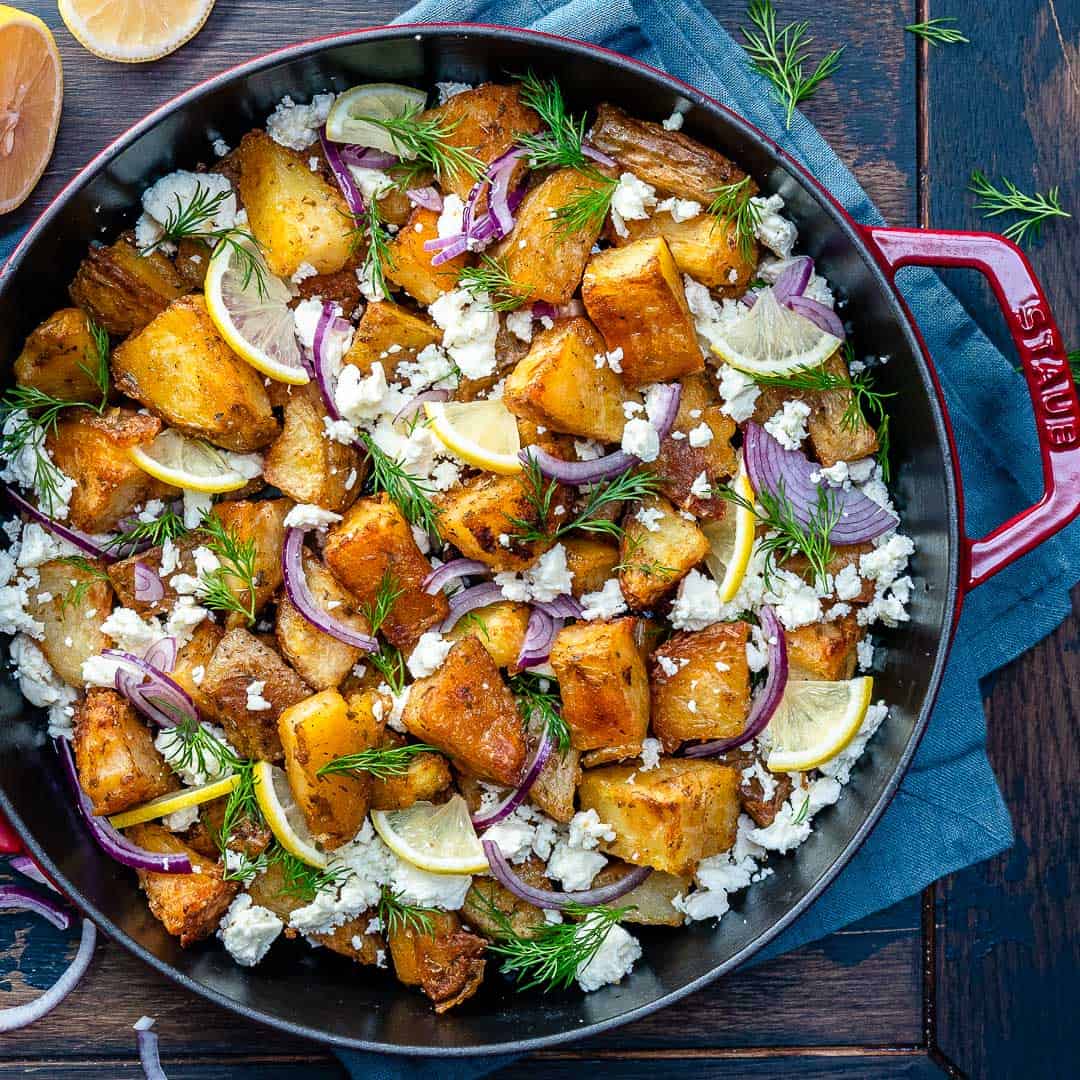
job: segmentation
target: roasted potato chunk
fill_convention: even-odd
[[[626,419],[622,403],[629,401],[640,403],[640,395],[626,389],[619,375],[602,361],[607,349],[603,338],[586,318],[564,319],[534,336],[529,352],[506,379],[503,398],[506,407],[516,414],[556,431],[595,439],[604,442],[620,442]]]
[[[649,670],[651,685],[652,730],[669,754],[684,740],[723,738],[737,735],[745,726],[750,706],[749,672],[746,654],[749,624],[739,621],[714,624],[700,631],[676,633],[653,653]]]
[[[376,361],[381,364],[387,380],[393,380],[398,363],[413,362],[424,348],[442,341],[442,333],[432,321],[421,314],[389,301],[368,303],[356,328],[350,348],[343,357],[343,363],[355,365],[366,375],[370,374]]]
[[[696,524],[683,518],[665,498],[654,496],[641,502],[637,510],[627,515],[621,542],[619,580],[622,591],[629,605],[636,609],[650,609],[705,557],[709,549],[708,540]]]
[[[514,668],[523,645],[531,609],[527,604],[507,601],[502,601],[475,610],[462,617],[445,636],[455,641],[470,635],[481,643],[491,656],[497,666],[501,668]]]
[[[224,635],[207,666],[201,689],[212,701],[230,743],[245,757],[275,761],[282,760],[283,750],[277,728],[278,718],[284,710],[308,697],[311,691],[300,677],[271,649],[247,630],[235,628]],[[262,683],[261,689],[250,690],[253,683]]]
[[[386,941],[381,933],[369,933],[367,928],[377,913],[372,909],[334,928],[332,932],[311,935],[311,940],[362,965],[375,966],[379,964],[381,954],[385,955]]]
[[[429,306],[443,294],[455,288],[462,269],[468,262],[469,256],[467,252],[434,266],[431,260],[438,253],[425,250],[424,243],[438,238],[437,224],[439,213],[418,206],[390,244],[384,274],[388,281],[398,285],[423,306]]]
[[[196,534],[189,534],[173,542],[176,561],[176,569],[162,577],[161,572],[164,550],[163,545],[155,545],[136,554],[109,564],[105,569],[120,606],[131,608],[143,616],[170,612],[177,600],[177,594],[171,583],[171,577],[175,574],[195,574],[195,567],[192,552],[200,543]],[[135,582],[136,566],[140,563],[162,578],[163,596],[153,601],[138,599]]]
[[[216,707],[209,695],[203,692],[202,686],[207,668],[214,653],[224,634],[222,628],[207,619],[194,629],[191,639],[178,652],[176,662],[170,676],[176,682],[189,694],[203,719],[214,720],[217,715]]]
[[[656,769],[641,771],[638,765],[610,765],[586,771],[579,788],[581,810],[595,809],[601,820],[611,825],[617,835],[614,841],[601,843],[601,849],[634,865],[646,865],[677,876],[690,876],[703,858],[728,850],[735,841],[739,805],[739,775],[734,768],[703,760],[665,758]]]
[[[574,815],[576,790],[582,774],[580,752],[571,746],[564,754],[556,748],[550,755],[529,792],[529,798],[545,813],[557,821],[568,823]],[[529,731],[528,738],[530,753],[534,750],[538,739],[535,733]]]
[[[833,621],[814,623],[791,630],[785,630],[789,663],[789,679],[836,681],[850,679],[854,675],[857,658],[857,646],[863,635],[863,628],[858,625],[855,614],[851,613]]]
[[[635,618],[624,618],[606,622],[578,622],[565,627],[557,635],[550,654],[550,663],[556,674],[562,698],[562,715],[571,731],[571,746],[583,751],[605,748],[617,749],[621,756],[630,757],[639,754],[649,723],[649,686],[643,659],[634,639]]]
[[[329,532],[324,554],[327,567],[363,607],[373,604],[384,579],[391,581],[399,593],[382,624],[381,630],[387,640],[404,652],[409,652],[423,633],[446,619],[449,609],[445,594],[428,595],[421,585],[432,568],[417,546],[408,522],[399,509],[386,495],[359,500]]]
[[[837,545],[832,548],[832,555],[825,567],[828,574],[835,576],[841,573],[846,566],[853,565],[857,573],[861,556],[874,550],[874,545],[871,541],[852,545]],[[811,584],[815,582],[815,572],[804,555],[798,554],[783,561],[782,568],[796,573]],[[871,579],[860,578],[860,592],[846,602],[853,603],[868,603],[873,599],[875,591],[875,582]]]
[[[704,360],[680,275],[667,245],[662,237],[641,239],[623,247],[607,249],[592,256],[585,269],[582,284],[582,298],[590,317],[602,333],[609,350],[622,349],[622,376],[629,387],[674,379],[704,369]]]
[[[69,505],[69,521],[76,528],[94,534],[111,531],[141,503],[173,494],[176,490],[149,476],[132,461],[127,452],[130,447],[153,441],[162,426],[157,419],[128,409],[111,408],[102,415],[83,409],[66,410],[46,439],[45,445],[57,467],[75,482]]]
[[[170,934],[179,937],[181,945],[186,946],[213,934],[239,889],[239,882],[223,880],[221,866],[202,856],[160,825],[148,823],[131,827],[125,834],[134,844],[149,851],[187,856],[196,872],[189,874],[172,874],[137,871],[140,885],[146,894],[150,910]]]
[[[76,710],[73,748],[81,787],[90,800],[96,815],[111,815],[177,789],[180,785],[155,747],[151,732],[129,703],[115,691],[91,687]]]
[[[691,883],[689,876],[679,876],[654,870],[644,882],[619,898],[618,905],[631,908],[621,921],[641,925],[681,926],[684,921],[684,914],[674,907],[672,902],[675,897],[688,891]],[[632,867],[623,863],[611,862],[597,874],[592,887],[597,888],[616,882],[632,871]]]
[[[307,903],[304,899],[288,889],[288,885],[281,862],[277,860],[271,860],[266,870],[256,876],[246,888],[252,898],[253,904],[267,908],[280,918],[286,926],[285,935],[291,937],[296,936],[296,931],[288,929],[289,919],[293,912]]]
[[[209,317],[203,297],[194,294],[177,301],[113,351],[112,371],[117,387],[178,430],[233,451],[252,451],[268,445],[279,431],[261,376],[229,348]]]
[[[391,810],[404,809],[419,801],[431,801],[451,786],[453,778],[446,759],[437,753],[419,753],[410,760],[405,772],[380,779],[372,778],[371,809]]]
[[[185,282],[166,257],[157,251],[144,255],[127,239],[123,238],[107,247],[90,247],[77,272],[69,290],[72,301],[111,335],[126,335],[140,330],[171,303],[189,290]]]
[[[831,467],[841,460],[854,461],[876,454],[880,448],[876,431],[866,420],[860,407],[852,404],[853,392],[847,388],[810,393],[806,399],[811,401],[812,409],[807,425],[814,454],[824,467]],[[846,362],[839,350],[824,363],[824,370],[842,379],[851,379]],[[853,414],[855,419],[854,425],[848,421]]]
[[[276,276],[288,278],[305,262],[322,274],[332,273],[344,267],[350,256],[349,209],[338,189],[308,167],[307,156],[275,143],[264,131],[256,130],[245,135],[235,153],[240,172],[237,188],[240,199],[247,212],[250,230],[262,248],[269,268]]]
[[[758,827],[766,828],[773,823],[777,814],[794,789],[794,785],[788,773],[770,773],[759,758],[755,749],[747,750],[736,748],[717,758],[718,762],[734,767],[740,774],[740,798],[743,811],[750,816]]]
[[[327,414],[316,384],[295,388],[284,406],[282,431],[265,455],[263,473],[266,482],[275,486],[297,503],[314,504],[335,512],[342,512],[355,501],[361,489],[360,461],[357,449],[326,437],[324,422]]]
[[[99,353],[88,316],[79,308],[64,308],[52,314],[28,336],[14,364],[15,381],[18,385],[32,387],[62,400],[93,402],[101,397],[101,389],[95,377],[99,366]]]
[[[561,541],[566,552],[567,565],[572,575],[572,594],[579,598],[586,593],[600,591],[608,579],[615,575],[615,570],[620,558],[618,547],[604,540],[587,536],[569,536]]]
[[[353,839],[367,814],[371,791],[371,777],[365,773],[337,772],[321,775],[318,770],[336,759],[371,748],[370,729],[351,711],[344,698],[335,690],[324,690],[284,710],[278,718],[278,731],[285,754],[285,768],[291,789],[315,840],[325,849],[334,849]]]
[[[432,933],[421,933],[403,921],[387,935],[397,977],[404,985],[419,986],[433,1003],[436,1013],[442,1013],[466,1000],[474,994],[482,983],[485,965],[484,953],[486,946],[484,939],[462,928],[458,916],[452,912],[433,912],[428,916]]]
[[[465,922],[485,936],[494,939],[502,934],[503,923],[492,907],[508,921],[516,934],[526,936],[546,923],[542,910],[517,897],[494,879],[486,877],[476,877],[459,914]],[[531,857],[513,869],[528,884],[537,888],[551,889],[552,885],[544,873],[544,864],[537,858]]]
[[[516,703],[487,650],[474,637],[465,637],[453,646],[441,667],[431,675],[414,683],[402,716],[402,722],[411,734],[445,753],[458,767],[479,778],[514,787],[520,781],[526,755],[525,734]]]
[[[255,613],[260,612],[282,584],[281,554],[285,533],[284,520],[292,506],[288,499],[249,501],[242,500],[216,503],[212,515],[221,522],[227,532],[240,544],[253,543],[254,549]],[[232,574],[225,574],[225,580],[230,590],[246,610],[251,606],[251,600],[246,583]],[[226,621],[228,628],[247,625],[246,615],[230,611]]]

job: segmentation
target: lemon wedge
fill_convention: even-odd
[[[712,349],[725,363],[751,374],[778,375],[800,369],[819,367],[840,347],[841,341],[802,316],[780,305],[776,300],[770,288],[762,291],[755,305],[744,317],[720,329],[712,344]]]
[[[164,483],[184,489],[213,494],[237,490],[261,473],[262,459],[258,454],[237,454],[221,450],[204,441],[186,437],[172,429],[165,429],[149,444],[129,448],[128,455],[145,472]]]
[[[240,783],[240,775],[235,774],[216,781],[160,796],[141,805],[111,816],[108,821],[115,828],[121,829],[145,822],[158,819],[178,811],[203,804],[227,795]]]
[[[81,45],[100,58],[127,63],[145,62],[161,58],[182,46],[202,28],[214,6],[215,0],[114,0],[59,0],[59,12],[66,26]]]
[[[308,384],[310,377],[303,367],[300,349],[296,336],[293,312],[288,306],[291,296],[286,284],[270,272],[260,251],[242,240],[220,244],[209,261],[204,287],[207,309],[216,327],[231,349],[260,372],[274,380],[296,385]]]
[[[331,141],[356,144],[399,155],[401,151],[389,133],[371,120],[391,120],[425,108],[427,94],[423,90],[397,84],[378,83],[359,85],[351,88],[337,97],[327,117],[326,136]]]
[[[721,602],[728,603],[734,599],[744,578],[751,559],[755,535],[755,517],[751,510],[735,502],[727,502],[721,519],[703,524],[702,529],[710,545],[705,561],[718,586]],[[732,486],[734,491],[753,506],[754,493],[744,468],[741,464]]]
[[[789,680],[782,699],[767,728],[771,749],[766,764],[769,770],[775,772],[804,771],[817,767],[839,754],[851,741],[859,730],[870,706],[873,689],[873,679],[870,675],[843,681],[811,681]]]
[[[467,805],[462,796],[456,795],[444,804],[436,805],[422,800],[405,809],[391,811],[371,810],[371,822],[386,845],[400,858],[430,873],[466,875],[487,872],[489,865],[471,821]]]
[[[522,468],[518,455],[521,447],[516,418],[500,401],[482,400],[470,402],[425,402],[424,407],[431,432],[452,452],[470,465],[498,474],[509,475],[520,472]]]
[[[288,852],[308,865],[323,869],[327,866],[327,855],[316,847],[302,812],[295,800],[286,774],[283,769],[264,760],[254,765],[255,795],[266,822],[280,845]]]

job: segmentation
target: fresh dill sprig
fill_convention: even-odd
[[[746,14],[756,29],[743,29],[746,50],[753,62],[751,67],[769,81],[775,98],[785,108],[785,127],[789,129],[798,105],[812,96],[824,81],[838,69],[843,46],[827,53],[808,74],[805,70],[812,37],[807,35],[808,21],[792,23],[778,31],[776,24],[776,14],[772,0],[750,0]]]
[[[810,806],[810,796],[807,794],[801,807],[791,821],[791,825],[798,825],[803,823],[806,819],[808,815]]]
[[[661,564],[658,560],[637,560],[637,556],[645,541],[645,536],[639,535],[628,539],[626,555],[613,567],[613,571],[635,571],[649,576],[669,578],[673,577],[678,573],[675,568]]]
[[[110,353],[111,345],[108,332],[96,322],[87,317],[88,328],[94,343],[95,361],[93,368],[80,362],[77,366],[91,379],[102,395],[102,400],[98,409],[99,413],[103,411],[107,402],[110,379]]]
[[[388,642],[384,642],[380,651],[368,654],[366,658],[380,673],[395,696],[399,696],[404,692],[406,666],[404,657],[400,650]]]
[[[252,625],[256,620],[256,592],[258,580],[256,543],[254,539],[241,540],[236,534],[228,529],[220,519],[211,514],[206,514],[199,528],[208,535],[206,547],[218,558],[220,564],[216,569],[202,573],[200,597],[202,605],[212,610],[239,613]]]
[[[384,572],[373,599],[370,603],[361,606],[361,610],[371,627],[370,632],[372,636],[378,633],[398,598],[403,594],[404,590],[389,567]]]
[[[595,167],[586,167],[578,170],[585,177],[593,181],[593,185],[576,188],[575,193],[569,202],[557,208],[555,218],[556,223],[555,234],[560,237],[577,232],[596,232],[601,229],[611,208],[614,195],[619,181],[607,176]]]
[[[415,933],[429,935],[433,933],[432,915],[437,914],[437,909],[403,902],[400,894],[392,893],[387,886],[383,886],[377,908],[377,915],[382,925],[382,932],[388,936],[404,930],[411,930]]]
[[[371,464],[370,484],[373,491],[386,493],[411,523],[419,526],[431,535],[438,536],[438,517],[440,512],[431,499],[432,488],[405,470],[401,463],[387,454],[374,441],[368,433],[360,431],[358,437],[368,454]]]
[[[488,254],[481,254],[479,265],[464,268],[459,276],[458,285],[466,290],[475,298],[485,293],[492,309],[501,312],[512,311],[522,306],[529,298],[533,290],[531,286],[524,289],[512,279],[504,263]]]
[[[183,536],[189,531],[180,515],[170,508],[164,510],[159,517],[146,521],[138,521],[104,542],[103,546],[108,550],[139,547],[145,544],[152,547],[164,544],[166,540],[175,540]]]
[[[565,754],[570,748],[570,730],[560,711],[561,700],[558,694],[551,689],[552,682],[534,674],[523,672],[509,677],[509,687],[517,702],[519,711],[527,724],[534,719],[539,720],[555,739],[560,753]]]
[[[458,622],[460,626],[475,625],[479,633],[485,641],[491,641],[490,634],[486,621],[476,610],[464,613]]]
[[[1019,244],[1039,239],[1044,222],[1053,218],[1071,218],[1072,214],[1061,207],[1058,185],[1051,187],[1045,195],[1037,192],[1033,195],[1026,194],[1007,178],[1001,180],[1004,190],[994,186],[980,170],[974,170],[968,188],[978,197],[974,207],[984,212],[983,216],[988,219],[1007,213],[1015,213],[1020,216],[1002,232],[1005,237]]]
[[[199,721],[190,717],[183,717],[169,732],[171,737],[167,757],[170,767],[177,773],[185,771],[196,772],[211,776],[217,776],[241,769],[244,763],[230,748],[218,739]]]
[[[224,861],[234,832],[242,820],[246,819],[256,825],[263,821],[255,791],[256,782],[253,762],[236,759],[234,754],[236,764],[234,768],[241,780],[228,795],[217,838],[217,845]],[[236,874],[241,881],[246,875],[254,876],[250,868],[242,865],[230,871],[226,862],[226,868],[223,876],[228,880],[231,874]]]
[[[379,780],[407,774],[412,759],[423,753],[438,752],[436,748],[424,743],[412,743],[395,747],[383,747],[371,748],[334,759],[318,770],[317,776],[341,772],[365,772]]]
[[[926,41],[933,46],[965,43],[970,43],[969,39],[957,29],[948,25],[957,21],[953,17],[937,17],[905,26],[904,30]]]
[[[706,211],[715,218],[725,219],[733,225],[740,254],[745,262],[752,261],[757,227],[760,223],[761,212],[759,207],[752,201],[751,176],[746,176],[741,180],[714,188],[710,192],[714,197]]]
[[[276,844],[268,856],[268,864],[277,864],[281,866],[283,874],[283,883],[278,895],[290,897],[309,905],[320,892],[333,888],[338,888],[354,873],[350,868],[342,864],[321,869],[309,865]]]
[[[419,170],[432,172],[439,184],[462,173],[474,179],[479,178],[484,168],[483,162],[472,152],[472,148],[456,146],[446,141],[458,125],[457,121],[448,123],[438,115],[420,116],[425,111],[421,105],[411,104],[401,116],[380,118],[371,116],[362,116],[357,119],[371,123],[387,133],[394,143],[399,157],[403,159],[403,165],[395,168],[408,177],[415,177]]]
[[[354,225],[350,232],[350,245],[353,250],[362,243],[367,244],[360,271],[372,288],[384,298],[389,298],[390,294],[386,278],[386,269],[396,266],[391,246],[392,236],[375,198],[367,200],[362,214],[354,219]]]
[[[67,590],[61,600],[61,608],[65,609],[73,606],[81,606],[93,586],[100,581],[106,582],[110,580],[106,571],[85,556],[66,556],[57,561],[70,566],[91,576],[77,581]]]

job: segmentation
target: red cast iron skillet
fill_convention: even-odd
[[[437,79],[476,83],[529,69],[557,77],[578,110],[607,99],[640,116],[660,121],[682,100],[691,103],[684,130],[735,159],[768,191],[780,192],[799,227],[800,245],[843,298],[859,347],[893,358],[882,373],[886,389],[896,391],[894,438],[895,490],[906,530],[917,542],[910,624],[881,636],[885,660],[875,693],[893,707],[838,805],[821,814],[812,837],[791,857],[772,860],[776,873],[735,898],[734,911],[719,924],[640,932],[646,953],[629,979],[594,994],[519,995],[492,969],[484,989],[463,1007],[437,1019],[423,996],[381,973],[298,943],[279,942],[257,969],[240,969],[213,940],[183,951],[150,914],[132,873],[104,857],[80,824],[43,724],[8,681],[0,690],[0,805],[33,858],[100,927],[154,967],[199,994],[273,1027],[345,1047],[445,1056],[546,1047],[613,1027],[673,1002],[738,966],[803,912],[852,856],[889,802],[926,726],[964,594],[1066,524],[1080,509],[1080,411],[1053,316],[1023,254],[998,236],[864,227],[855,223],[814,178],[748,123],[693,88],[640,63],[590,45],[532,32],[457,24],[384,28],[348,33],[283,49],[217,76],[158,110],[119,138],[74,179],[32,228],[0,276],[0,356],[11,364],[25,335],[44,317],[67,302],[66,288],[92,237],[110,238],[135,219],[142,190],[158,176],[209,158],[211,130],[234,145],[288,93],[299,100],[366,81],[398,81],[429,88]],[[896,270],[909,264],[971,267],[988,275],[1007,319],[1031,390],[1046,490],[1041,501],[979,541],[965,537],[956,454],[937,380],[917,328],[892,282]]]

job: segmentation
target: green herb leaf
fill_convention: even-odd
[[[308,904],[314,901],[319,893],[331,889],[337,889],[355,874],[350,868],[341,864],[320,869],[307,864],[281,847],[276,843],[268,858],[268,864],[279,864],[283,872],[283,883],[278,895],[290,897]]]
[[[98,582],[109,582],[109,577],[105,570],[86,557],[80,556],[65,556],[57,561],[75,568],[90,576],[77,582],[68,589],[61,601],[61,608],[65,609],[72,606],[80,606],[85,600],[91,588]]]
[[[462,269],[458,282],[459,286],[467,290],[476,300],[486,295],[489,304],[495,311],[512,311],[522,306],[532,293],[531,287],[523,291],[521,286],[512,279],[504,263],[487,254],[481,254],[479,264]]]
[[[143,545],[160,546],[167,540],[175,540],[187,534],[188,530],[183,521],[182,517],[169,508],[156,518],[145,521],[138,521],[115,535],[105,542],[103,546],[109,550],[134,549]]]
[[[509,677],[509,687],[516,699],[519,711],[527,725],[534,721],[542,723],[556,741],[560,753],[565,754],[570,748],[570,730],[560,711],[561,705],[560,695],[551,689],[553,682],[541,676],[523,672]]]
[[[438,753],[437,748],[424,743],[413,743],[400,746],[371,748],[334,759],[319,769],[317,776],[342,772],[366,772],[379,780],[407,774],[411,761],[417,756],[426,753]]]
[[[358,436],[370,459],[371,469],[369,484],[373,492],[385,492],[411,523],[419,526],[431,535],[438,536],[438,519],[440,511],[431,500],[433,489],[425,482],[411,475],[400,462],[390,456],[377,445],[368,433],[361,431]]]
[[[753,259],[756,230],[760,222],[761,213],[759,208],[752,200],[752,180],[748,175],[742,179],[710,190],[714,197],[708,208],[709,215],[732,222],[735,232],[740,254],[745,262],[749,262]]]
[[[1019,244],[1039,239],[1043,224],[1053,218],[1071,218],[1072,214],[1061,207],[1059,189],[1056,185],[1044,195],[1037,192],[1033,195],[1028,195],[1020,190],[1013,182],[1004,177],[1001,182],[1005,190],[994,186],[979,169],[972,173],[969,188],[978,198],[975,204],[977,209],[984,211],[983,216],[989,219],[1007,213],[1015,213],[1020,217],[1004,230],[1003,235]]]
[[[797,825],[802,824],[806,819],[808,815],[810,806],[810,796],[807,794],[803,803],[796,815],[792,818],[791,825]]]
[[[361,610],[370,624],[371,628],[370,632],[373,637],[378,633],[398,598],[404,593],[404,588],[399,586],[398,582],[391,570],[387,567],[381,579],[374,598],[370,603],[362,606]]]
[[[404,657],[400,651],[388,642],[384,642],[379,652],[367,654],[365,659],[373,665],[380,673],[395,696],[399,696],[404,692],[406,666]]]
[[[401,898],[401,894],[393,894],[388,887],[383,886],[376,913],[382,925],[382,932],[387,936],[398,933],[402,930],[411,930],[415,933],[429,935],[434,931],[431,916],[438,913],[435,908],[405,903]]]
[[[969,39],[958,30],[948,25],[957,21],[954,17],[937,17],[905,26],[904,30],[926,41],[933,46],[968,43]]]
[[[255,539],[241,540],[236,533],[226,528],[220,519],[211,514],[206,514],[199,528],[207,535],[207,547],[218,559],[220,564],[216,569],[202,574],[200,598],[203,606],[213,610],[239,613],[252,625],[256,622],[257,555]]]
[[[430,170],[440,184],[461,174],[477,179],[483,171],[484,163],[472,153],[472,148],[458,147],[447,141],[457,126],[457,122],[448,123],[436,115],[422,116],[424,109],[419,105],[411,104],[401,116],[382,118],[363,116],[356,118],[375,125],[391,136],[403,164],[392,171],[405,179],[404,183],[410,184],[420,172]]]

